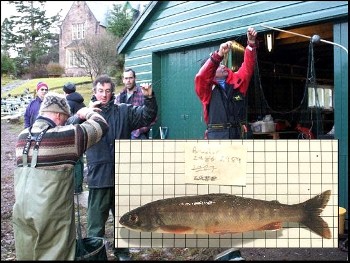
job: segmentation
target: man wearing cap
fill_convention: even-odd
[[[30,127],[34,122],[37,117],[39,110],[40,106],[45,95],[48,91],[48,86],[47,84],[43,82],[39,82],[36,87],[36,98],[29,103],[24,114],[24,128]]]
[[[76,162],[85,151],[101,140],[108,130],[109,126],[104,118],[98,113],[99,109],[83,108],[76,113],[76,117],[82,120],[81,124],[69,125],[64,125],[71,114],[68,103],[64,95],[51,92],[45,95],[40,107],[39,114],[33,125],[25,129],[19,134],[16,146],[16,160],[17,166],[14,173],[15,203],[13,209],[13,225],[17,260],[58,260],[63,261],[75,259],[76,245],[76,229],[75,225],[73,169]]]
[[[70,107],[71,113],[72,115],[76,113],[77,111],[83,107],[85,107],[84,100],[84,99],[80,93],[76,92],[76,86],[74,83],[68,82],[63,87],[63,91]],[[75,186],[74,193],[76,194],[80,194],[83,190],[83,183],[84,175],[83,177],[84,169],[84,160],[82,155],[79,160],[77,162],[75,166],[74,172],[75,174],[75,180],[74,182]]]

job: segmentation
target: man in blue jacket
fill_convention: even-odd
[[[114,96],[115,85],[110,77],[105,74],[96,78],[93,84],[93,96],[91,106],[98,107],[102,110],[100,113],[107,121],[109,125],[109,129],[106,135],[102,138],[100,142],[89,148],[86,152],[87,166],[88,170],[87,177],[87,181],[89,189],[88,206],[87,231],[88,237],[103,237],[105,234],[105,224],[109,216],[110,211],[115,215],[115,139],[130,139],[132,131],[141,127],[148,126],[156,117],[158,108],[156,99],[151,86],[146,85],[142,86],[142,90],[144,97],[144,104],[141,106],[134,106],[130,104],[114,104],[115,97]],[[115,253],[119,260],[129,259],[129,253],[128,249],[116,249]]]
[[[31,126],[35,121],[38,115],[40,107],[44,97],[48,91],[48,86],[47,84],[43,82],[39,82],[36,87],[36,98],[29,103],[31,104],[28,105],[24,114],[24,128],[27,128]]]

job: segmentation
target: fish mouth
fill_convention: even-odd
[[[138,227],[139,222],[139,218],[137,214],[131,213],[125,213],[119,220],[119,224],[120,224],[125,227],[132,230],[136,230],[140,227]]]
[[[124,215],[120,218],[119,223],[120,224],[124,226],[125,226],[127,221],[127,217],[128,216]]]

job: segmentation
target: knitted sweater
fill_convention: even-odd
[[[33,125],[31,132],[33,137],[36,138],[40,132],[48,126],[51,126],[44,135],[41,142],[38,153],[37,168],[48,169],[54,169],[52,170],[71,168],[85,151],[100,140],[107,131],[109,127],[106,121],[97,113],[92,111],[87,114],[86,119],[88,119],[81,124],[61,126],[56,126],[53,121],[45,117],[39,116]],[[16,160],[18,168],[22,166],[22,153],[28,137],[28,127],[19,134],[16,146]],[[30,164],[32,158],[34,141],[32,141],[30,149],[28,153],[28,163]]]

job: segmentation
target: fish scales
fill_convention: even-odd
[[[318,234],[327,238],[331,236],[327,223],[321,219],[319,215],[329,200],[330,192],[329,190],[303,203],[291,205],[282,204],[276,201],[267,201],[256,199],[248,198],[227,194],[212,194],[192,196],[185,196],[163,199],[146,204],[127,213],[121,217],[120,224],[132,230],[151,232],[183,234],[216,234],[239,233],[256,230],[275,230],[282,229],[282,222],[299,222],[305,224]]]
[[[254,230],[275,221],[284,221],[289,217],[300,214],[295,212],[297,208],[279,204],[277,207],[275,202],[269,202],[230,195],[215,194],[208,196],[202,196],[202,200],[195,196],[179,198],[174,200],[161,200],[155,207],[155,212],[161,220],[163,225],[190,226],[196,225],[195,228],[189,229],[187,233],[204,234],[211,234],[231,232],[236,233]]]

